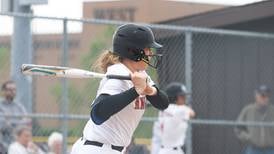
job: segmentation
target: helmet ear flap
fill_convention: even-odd
[[[137,62],[142,60],[146,55],[145,56],[145,51],[142,49],[128,49],[129,53],[132,54],[132,60],[136,61]]]

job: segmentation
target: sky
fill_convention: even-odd
[[[42,5],[35,5],[32,7],[35,15],[45,16],[56,17],[80,18],[82,18],[82,14],[83,2],[86,1],[103,1],[101,0],[48,0],[48,4]],[[41,20],[34,20],[32,24],[33,33],[60,33],[62,30],[62,26],[61,22],[55,22],[47,20],[43,20],[39,19]],[[175,0],[178,1],[190,2],[199,3],[219,4],[230,5],[234,5],[234,6],[247,4],[257,2],[263,0]],[[4,35],[11,34],[12,30],[12,21],[10,17],[6,17],[0,16],[0,24],[2,28],[0,28],[0,34]],[[82,25],[78,23],[70,23],[68,27],[68,31],[71,32],[80,32],[82,29]],[[6,25],[3,28],[2,25]],[[0,7],[1,9],[1,5],[0,3]],[[107,0],[102,0],[105,1]]]

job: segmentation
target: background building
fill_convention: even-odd
[[[207,27],[212,28],[218,28],[234,30],[254,31],[259,32],[269,32],[274,33],[274,27],[274,1],[268,0],[270,1],[264,1],[236,7],[228,7],[223,9],[208,11],[208,12],[192,15],[185,17],[181,17],[174,19],[163,21],[157,22],[160,24],[178,25],[183,26]]]

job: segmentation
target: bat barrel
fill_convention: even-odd
[[[26,75],[31,75],[50,76],[58,77],[71,78],[102,78],[106,77],[110,79],[129,80],[131,80],[131,77],[127,75],[115,75],[111,74],[105,75],[107,74],[98,73],[80,69],[66,67],[56,66],[41,65],[29,64],[23,64],[21,68],[21,72]]]

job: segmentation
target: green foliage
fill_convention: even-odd
[[[84,105],[85,101],[84,103],[84,97],[83,97],[81,92],[74,87],[74,86],[70,84],[69,86],[68,95],[69,99],[71,104],[75,104],[78,105],[76,106],[81,105],[79,106]],[[75,111],[75,108],[74,109]]]
[[[111,46],[112,40],[112,36],[115,30],[115,27],[113,26],[107,26],[103,32],[101,36],[96,37],[96,39],[91,42],[90,49],[87,54],[84,54],[81,59],[81,67],[85,69],[89,69],[91,68],[91,64],[93,64],[98,57],[102,52],[103,51],[110,48]],[[99,85],[99,80],[89,80],[83,89],[83,91],[88,92],[89,97],[92,97],[89,99],[94,99],[96,95],[97,90]]]
[[[152,132],[153,122],[147,122],[141,121],[143,122],[140,122],[135,132],[134,133],[134,138],[152,138]]]
[[[50,89],[50,94],[56,98],[56,100],[60,100],[61,98],[61,91],[62,93],[61,85],[59,82],[58,84],[54,84]]]
[[[156,83],[154,84],[158,84],[158,77],[157,70],[151,67],[150,66],[147,70],[147,73],[150,75],[151,79]]]
[[[83,69],[89,70],[91,67],[91,65],[95,60],[104,48],[105,47],[105,43],[99,39],[95,41],[91,44],[90,51],[86,54],[82,56],[81,65]]]
[[[69,109],[75,113],[83,113],[83,109],[86,110],[90,109],[89,108],[87,102],[91,102],[91,99],[95,98],[99,83],[99,80],[94,79],[90,80],[86,80],[85,82],[88,82],[83,86],[85,87],[76,87],[78,86],[71,83],[69,83],[68,88],[68,95],[70,104]],[[96,37],[96,39],[91,42],[90,49],[87,53],[82,55],[81,58],[81,67],[84,69],[89,70],[91,65],[96,59],[102,51],[111,45],[111,39],[113,34],[115,30],[115,26],[107,26],[100,36],[101,37]],[[61,102],[62,89],[62,85],[60,83],[55,85],[50,88],[50,93],[56,98],[57,102]]]
[[[102,51],[109,49],[111,45],[112,37],[113,34],[115,30],[115,27],[113,26],[107,26],[103,32],[103,34],[97,37],[95,38],[97,39],[92,40],[91,44],[90,49],[87,54],[82,55],[81,66],[85,69],[90,69],[91,65],[98,57]]]
[[[4,71],[8,70],[9,67],[10,53],[9,53],[7,48],[0,47],[0,73],[4,73]]]
[[[77,127],[70,127],[69,131],[68,135],[69,133],[69,136],[82,136],[83,130],[85,126],[87,121],[85,120],[83,120],[79,121],[79,119],[77,123]]]
[[[77,109],[81,111],[81,109],[80,107],[85,103],[83,99],[82,93],[74,87],[75,86],[69,83],[68,88],[69,107],[69,109],[74,111],[74,113],[76,109],[77,111]],[[53,95],[60,104],[58,105],[62,104],[61,103],[60,99],[61,101],[62,91],[62,84],[58,83],[51,87],[50,91],[51,95]],[[73,107],[76,103],[78,107],[77,108]]]
[[[32,135],[35,136],[47,136],[48,137],[51,133],[55,131],[60,131],[58,129],[54,128],[45,128],[38,126],[36,126],[34,130],[33,128],[33,132]]]
[[[0,66],[2,66],[5,62],[6,64],[6,58],[8,57],[8,53],[6,48],[0,47]]]
[[[41,127],[38,123],[34,125],[33,126],[33,136],[46,136],[48,137],[51,133],[55,131],[60,132],[61,132],[61,128],[58,128],[54,127],[56,128]],[[68,136],[82,136],[82,132],[84,127],[86,123],[86,120],[78,120],[77,123],[77,127],[73,126],[75,127],[69,127],[68,132]],[[61,121],[60,122],[61,124]]]

